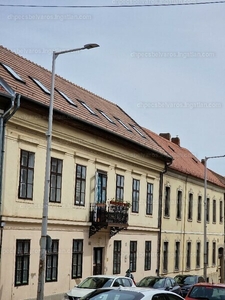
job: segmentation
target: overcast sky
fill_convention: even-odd
[[[11,50],[51,71],[52,52],[81,47],[88,43],[97,43],[101,46],[95,49],[66,54],[58,57],[56,63],[56,73],[68,80],[104,98],[117,104],[124,110],[141,126],[148,128],[156,133],[169,132],[172,137],[179,136],[181,142],[181,146],[187,148],[200,160],[206,156],[216,156],[225,155],[225,135],[224,131],[225,103],[225,4],[197,4],[204,0],[190,0],[194,5],[180,5],[166,6],[162,4],[186,4],[188,0],[88,0],[72,1],[42,0],[36,1],[0,0],[0,30],[1,44]],[[94,5],[115,6],[119,7],[53,8],[19,7],[1,6],[5,4],[62,5],[87,6]],[[225,175],[225,158],[208,159],[208,167],[221,175]],[[158,6],[124,7],[122,5],[147,5],[160,5]]]

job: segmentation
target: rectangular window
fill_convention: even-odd
[[[191,269],[191,242],[188,242],[187,245],[186,261],[186,269],[189,270]]]
[[[149,183],[147,183],[147,190],[146,205],[146,214],[148,215],[152,215],[153,213],[153,184]]]
[[[96,202],[99,203],[106,203],[107,197],[107,173],[105,172],[98,171],[97,174],[96,182],[97,186],[97,193],[96,198],[97,196]]]
[[[132,272],[136,272],[137,255],[137,241],[130,241],[130,265],[129,263],[130,267],[130,271]]]
[[[200,268],[200,261],[201,251],[201,247],[199,246],[201,246],[200,242],[197,242],[196,249],[196,268]]]
[[[74,238],[73,242],[72,257],[72,279],[78,278],[82,278],[82,274],[83,256],[83,240],[79,239],[75,240]]]
[[[216,264],[216,242],[213,242],[212,245],[212,265],[215,266]]]
[[[121,201],[121,203],[124,199],[124,176],[116,174],[116,199],[117,201]]]
[[[211,199],[207,198],[206,205],[206,221],[209,222],[209,218],[210,206],[210,200]]]
[[[177,196],[177,212],[176,217],[177,219],[181,219],[182,202],[182,191],[178,191]]]
[[[193,208],[193,194],[191,193],[189,193],[188,208],[188,220],[192,220]]]
[[[139,200],[140,184],[140,180],[134,179],[133,178],[132,191],[132,212],[137,213],[139,212]]]
[[[49,201],[52,202],[60,203],[61,201],[61,197],[62,179],[62,170],[63,162],[61,159],[51,158],[51,163],[50,182],[50,197]]]
[[[16,240],[16,257],[15,262],[16,260],[15,267],[15,286],[28,285],[29,281],[29,272],[30,252],[30,240]]]
[[[163,245],[163,273],[167,273],[168,271],[168,242],[164,242]]]
[[[32,152],[21,150],[20,159],[20,169],[19,188],[19,193],[18,197],[22,199],[28,199],[32,200],[33,198],[33,188],[34,172],[34,168],[35,154]]]
[[[197,221],[199,221],[200,223],[201,219],[202,207],[202,198],[199,194],[198,198],[198,202],[197,213]]]
[[[75,205],[80,206],[84,206],[85,204],[85,200],[86,182],[86,166],[80,165],[76,165],[76,175],[75,192]]]
[[[209,242],[207,242],[206,245],[206,263],[208,267],[209,261]]]
[[[220,201],[220,223],[224,222],[223,221],[223,203],[224,202]]]
[[[145,262],[144,269],[145,271],[150,270],[151,270],[151,241],[145,241]]]
[[[213,200],[213,223],[216,223],[216,200]]]
[[[113,274],[120,274],[121,272],[121,241],[114,241],[113,258]]]
[[[165,217],[169,217],[170,215],[170,187],[166,187],[165,190],[165,202],[164,211],[164,215]]]
[[[59,240],[52,240],[52,244],[50,249],[46,251],[46,282],[48,282],[57,281],[58,269],[58,254]]]
[[[180,242],[176,242],[175,245],[175,271],[178,271],[179,269],[180,255]]]

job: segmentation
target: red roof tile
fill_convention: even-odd
[[[55,78],[55,88],[66,94],[70,99],[74,101],[77,107],[70,104],[57,92],[54,93],[54,109],[59,111],[74,118],[82,120],[102,128],[104,130],[109,131],[149,149],[163,156],[165,160],[170,160],[171,158],[152,138],[145,134],[140,126],[117,105],[98,96],[56,75]],[[44,105],[49,106],[50,99],[50,95],[41,90],[34,82],[31,77],[38,79],[50,92],[51,78],[51,72],[36,64],[20,56],[1,46],[0,47],[0,63],[3,63],[11,67],[26,83],[17,80],[0,64],[0,75],[16,93],[20,94],[22,97],[26,97]],[[82,100],[97,114],[95,115],[91,114],[78,100]],[[98,112],[97,109],[101,110],[111,119],[116,123],[114,125]],[[138,128],[146,137],[145,139],[131,127],[130,124]],[[115,119],[115,117],[121,120],[132,131],[129,131]]]
[[[185,174],[202,179],[204,179],[204,168],[205,170],[204,164],[200,161],[188,150],[163,137],[162,137],[148,129],[144,129],[149,136],[153,139],[169,154],[173,157],[173,161],[169,168],[182,173]],[[213,172],[209,169],[207,169],[207,181],[209,181],[219,186],[224,187],[225,187],[225,185],[219,178],[219,176],[216,176],[214,172]]]

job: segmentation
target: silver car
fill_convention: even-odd
[[[128,277],[123,276],[109,275],[93,275],[95,276],[90,276],[88,277],[78,285],[73,288],[64,295],[64,300],[77,300],[95,290],[99,288],[120,287],[118,286],[129,287],[135,287],[135,285],[132,279]]]
[[[110,288],[98,289],[92,292],[80,299],[81,300],[185,300],[181,296],[172,292],[150,288],[132,287],[126,288],[128,287],[119,287],[117,288]]]

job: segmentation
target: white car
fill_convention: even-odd
[[[161,290],[150,288],[132,287],[126,288],[128,287],[121,287],[121,286],[117,288],[106,288],[98,289],[88,294],[80,299],[81,300],[184,300],[184,298],[179,295],[172,292]]]
[[[99,288],[120,287],[118,286],[129,287],[135,287],[135,285],[132,279],[128,277],[123,276],[111,275],[93,275],[95,276],[90,276],[88,277],[78,285],[73,288],[68,292],[64,295],[64,300],[77,300],[93,291],[94,291]]]

